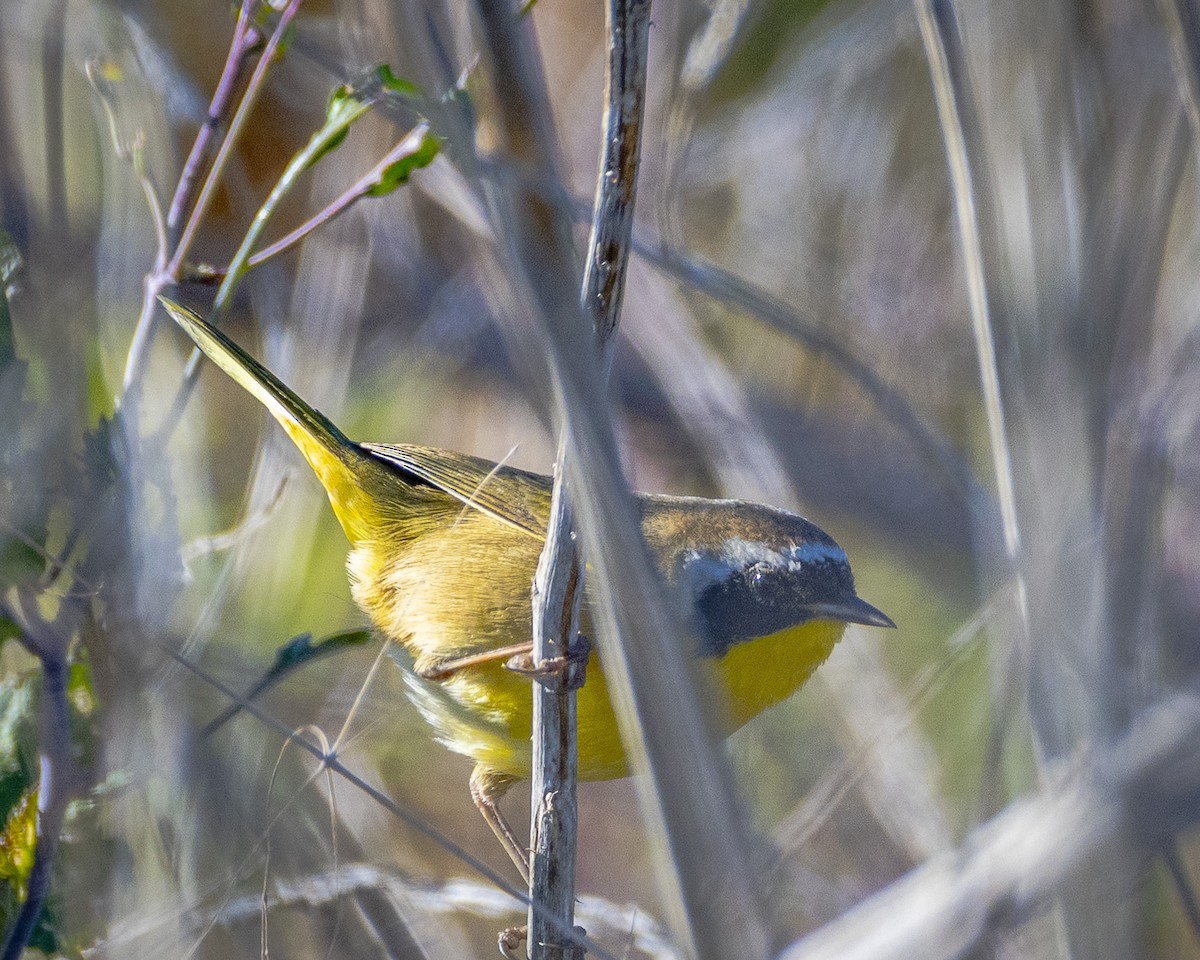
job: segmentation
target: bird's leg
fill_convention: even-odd
[[[501,930],[498,935],[498,945],[501,956],[508,960],[526,960],[515,951],[528,940],[528,925],[522,925]],[[585,960],[586,952],[581,943],[582,938],[587,936],[583,927],[575,926],[574,932],[578,940],[573,940],[564,945],[544,942],[544,946],[553,947],[554,951],[549,955],[560,956],[565,960]]]
[[[532,641],[442,660],[417,668],[414,672],[421,679],[432,681],[443,681],[463,670],[500,661],[506,661],[512,658],[530,654],[532,650]]]
[[[521,956],[515,952],[528,938],[528,926],[522,926],[506,928],[498,933],[498,945],[501,956],[508,960],[524,960]]]
[[[562,689],[578,689],[583,686],[586,674],[586,668],[592,648],[591,641],[584,634],[577,634],[575,643],[571,644],[566,654],[534,663],[531,644],[529,649],[513,655],[504,663],[507,669],[543,683],[552,678],[557,679]]]
[[[519,871],[527,886],[530,878],[528,853],[524,845],[520,843],[508,822],[499,809],[498,801],[518,779],[477,765],[472,772],[469,783],[472,799],[483,817]]]
[[[565,656],[554,657],[536,664],[532,660],[532,642],[510,645],[463,656],[445,659],[417,668],[414,673],[423,680],[443,681],[463,670],[502,661],[507,669],[524,676],[543,682],[558,677],[564,689],[577,689],[583,685],[586,667],[592,647],[590,640],[582,634],[577,634],[577,640]]]

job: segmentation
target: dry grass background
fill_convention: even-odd
[[[801,510],[847,547],[862,594],[901,625],[887,636],[854,628],[808,689],[735,735],[728,750],[755,839],[749,852],[777,945],[796,957],[1176,958],[1200,955],[1177,874],[1200,872],[1195,838],[1200,594],[1197,157],[1192,3],[934,3],[925,36],[909,2],[719,1],[655,7],[635,254],[610,396],[627,477],[636,489],[755,498]],[[117,65],[117,136],[140,136],[151,180],[168,196],[220,73],[235,15],[227,2],[6,0],[0,37],[0,212],[26,263],[11,292],[16,351],[29,364],[19,425],[20,460],[0,534],[46,527],[52,554],[84,517],[76,570],[42,597],[45,616],[66,598],[93,611],[70,629],[96,674],[88,737],[93,781],[70,812],[53,888],[62,947],[89,957],[250,956],[325,957],[491,956],[494,932],[522,914],[466,866],[246,714],[203,741],[194,735],[227,701],[167,654],[173,649],[238,691],[247,688],[289,636],[359,625],[342,572],[343,540],[318,488],[284,439],[226,379],[205,375],[162,459],[120,444],[111,487],[79,486],[85,434],[113,410],[155,248],[145,197],[84,74],[87,61]],[[501,332],[509,309],[476,185],[452,148],[399,192],[360,205],[245,281],[228,328],[355,438],[440,445],[548,472],[555,450],[519,357]],[[465,71],[485,154],[495,133],[468,6],[429,0],[306,0],[198,242],[196,260],[225,263],[284,163],[318,125],[329,90],[379,61],[438,96]],[[262,698],[271,716],[335,736],[353,712],[340,759],[424,821],[507,875],[508,866],[466,794],[468,764],[431,742],[390,664],[373,673],[374,646],[316,662]],[[671,955],[645,832],[630,783],[583,787],[579,919],[611,956]],[[540,0],[532,13],[553,104],[566,190],[590,200],[601,128],[604,38],[599,4]],[[292,225],[334,197],[398,138],[402,116],[372,116],[288,198],[278,223]],[[173,329],[157,335],[137,409],[147,432],[167,414],[186,354]],[[946,46],[956,129],[934,102],[929,39]],[[9,690],[34,666],[11,642],[0,653]],[[963,136],[969,192],[946,159],[953,135]],[[994,350],[995,393],[981,389],[980,345]],[[241,533],[212,551],[203,539],[241,524]]]

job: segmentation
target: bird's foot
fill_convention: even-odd
[[[528,940],[528,926],[524,926],[506,928],[499,933],[498,940],[499,951],[506,960],[526,960],[523,956],[515,952]],[[546,956],[558,958],[558,960],[584,960],[587,952],[579,942],[570,942],[566,944],[555,944],[547,943],[542,945],[553,950]],[[573,930],[580,939],[586,936],[584,928],[577,926]]]
[[[565,655],[549,658],[535,663],[532,651],[523,652],[509,658],[505,664],[507,669],[527,677],[553,689],[576,690],[582,687],[586,678],[586,669],[592,647],[591,641],[584,634],[578,634]]]
[[[523,925],[518,927],[511,927],[501,930],[498,936],[498,946],[500,954],[507,960],[527,960],[524,956],[515,952],[524,944],[528,936],[528,927]]]

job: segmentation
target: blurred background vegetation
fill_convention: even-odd
[[[891,0],[717,0],[655,7],[635,254],[610,392],[628,476],[634,489],[761,500],[800,510],[847,548],[862,595],[898,621],[894,635],[852,628],[815,682],[735,735],[728,748],[760,848],[752,852],[782,943],[797,939],[969,836],[972,829],[1128,728],[1129,719],[1173,691],[1193,691],[1200,659],[1200,478],[1195,67],[1188,59],[1188,2],[956,3],[985,281],[1000,394],[984,394],[954,187],[915,6]],[[279,430],[227,379],[206,374],[167,438],[188,349],[176,329],[140,317],[158,251],[147,189],[165,210],[222,73],[238,13],[227,0],[5,0],[0,40],[0,260],[8,306],[0,318],[0,798],[0,919],[11,926],[30,881],[33,787],[55,729],[42,692],[47,652],[61,651],[71,709],[62,838],[33,946],[74,956],[256,956],[264,936],[278,956],[492,956],[496,928],[520,922],[521,912],[462,864],[244,713],[201,738],[228,698],[171,657],[174,651],[239,692],[250,688],[288,638],[361,626],[345,580],[343,537],[317,485]],[[173,297],[206,308],[217,285],[200,267],[225,267],[287,162],[322,124],[330,92],[385,62],[419,94],[381,102],[287,193],[264,238],[277,239],[342,194],[424,115],[445,142],[440,156],[391,193],[366,199],[245,277],[227,305],[227,330],[355,438],[443,446],[549,473],[555,448],[497,322],[507,308],[469,160],[491,144],[488,95],[468,6],[436,0],[304,0],[239,138]],[[341,760],[501,872],[511,870],[464,789],[470,764],[433,743],[390,664],[372,673],[373,642],[306,665],[258,701],[288,726],[342,730]],[[1000,919],[972,956],[1200,957],[1178,876],[1200,870],[1187,805],[1100,853],[1089,876],[1038,908]],[[581,789],[580,920],[612,955],[671,955],[655,923],[659,904],[631,784],[620,780]],[[566,191],[590,203],[600,138],[605,40],[601,5],[585,0],[540,0],[531,13],[554,106]],[[153,331],[143,363],[126,372],[137,331]],[[264,38],[281,12],[254,6]],[[474,143],[453,139],[466,115],[475,121]]]

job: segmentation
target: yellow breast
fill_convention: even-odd
[[[725,655],[713,663],[726,697],[732,725],[728,733],[740,727],[763,710],[785,699],[795,692],[828,657],[846,629],[841,621],[815,620],[768,636],[736,644]]]

